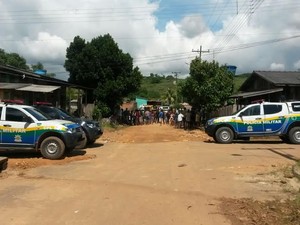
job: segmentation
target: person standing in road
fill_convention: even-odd
[[[191,128],[191,112],[189,108],[186,112],[185,121],[185,125],[184,129],[188,129],[189,131]]]
[[[158,116],[159,118],[159,122],[161,126],[164,120],[164,113],[162,109],[161,109]]]
[[[184,108],[182,112],[183,116],[182,121],[183,128],[186,129],[186,108]]]
[[[183,124],[183,120],[184,116],[181,111],[180,111],[177,117],[177,128],[181,128]]]

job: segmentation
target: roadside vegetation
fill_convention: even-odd
[[[37,70],[43,70],[45,69],[42,63],[41,62],[37,62],[37,64],[33,64],[29,66],[28,66],[25,58],[17,53],[9,53],[4,50],[0,48],[0,64],[4,65],[8,65],[14,67],[27,71],[33,72]],[[51,77],[55,77],[57,75],[54,73],[46,73],[45,76]]]
[[[152,100],[164,99],[167,90],[170,90],[175,94],[177,86],[175,85],[184,81],[184,79],[176,79],[173,75],[169,75],[165,76],[166,75],[160,75],[151,73],[149,76],[143,76],[143,78],[139,90],[131,95],[130,96],[131,99],[134,99],[136,96]]]
[[[138,90],[140,86],[142,78],[142,75],[138,67],[133,67],[133,59],[129,53],[124,53],[118,46],[118,45],[110,35],[106,34],[92,39],[91,41],[87,41],[77,35],[70,44],[66,51],[66,58],[64,66],[69,73],[70,73],[69,82],[87,87],[89,89],[86,98],[89,103],[95,102],[103,117],[106,117],[113,114],[118,109],[122,102],[123,98]]]

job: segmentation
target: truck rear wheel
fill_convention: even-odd
[[[234,134],[232,130],[228,127],[222,127],[218,128],[218,129],[215,134],[215,138],[214,139],[219,143],[226,144],[231,143],[234,137]]]
[[[300,127],[293,127],[289,132],[289,139],[291,143],[296,144],[300,144]]]
[[[41,144],[40,149],[41,153],[44,158],[51,159],[60,159],[63,155],[65,151],[65,145],[63,141],[60,138],[56,137],[52,136],[54,137],[49,137],[44,139]]]

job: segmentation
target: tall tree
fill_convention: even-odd
[[[26,60],[23,57],[16,53],[7,53],[2,49],[0,49],[0,64],[7,65],[9,65],[20,69],[29,70],[29,68],[26,64]]]
[[[39,70],[44,70],[44,67],[42,63],[41,62],[37,62],[37,64],[32,64],[31,67],[32,71]]]
[[[175,102],[176,94],[172,89],[168,88],[163,97],[163,100],[168,104],[166,105],[170,105],[174,103]]]
[[[183,96],[193,107],[200,108],[206,113],[211,112],[224,105],[224,104],[229,98],[233,91],[233,75],[227,69],[225,65],[221,66],[215,61],[211,62],[201,61],[198,57],[191,62],[190,67],[190,76],[186,80],[186,81],[181,87],[181,91]]]
[[[100,102],[102,108],[108,108],[110,113],[112,113],[114,109],[122,103],[122,99],[132,93],[138,90],[141,83],[142,75],[140,72],[138,67],[133,67],[133,59],[129,54],[123,53],[117,44],[109,34],[97,37],[91,40],[91,42],[87,42],[79,36],[75,37],[73,41],[67,49],[65,65],[66,70],[70,72],[70,76],[69,81],[73,83],[82,85],[87,87],[94,88],[94,92],[93,93],[96,100]]]
[[[37,62],[37,64],[33,64],[31,65],[31,69],[34,73],[36,70],[44,70],[44,66],[41,62]],[[47,73],[47,70],[46,71],[45,70],[46,74],[44,74],[44,76],[51,77],[53,78],[57,76],[56,75],[55,73]]]

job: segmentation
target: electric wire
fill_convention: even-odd
[[[250,18],[258,8],[264,0],[258,0],[256,1],[254,0],[252,7],[250,7],[244,12],[242,17],[237,17],[237,16],[232,20],[230,24],[237,20],[238,18],[238,22],[231,26],[227,26],[228,28],[228,32],[226,29],[225,32],[229,35],[224,36],[226,37],[220,40],[222,41],[217,42],[215,49],[226,48],[226,47],[236,35],[239,31],[245,24]],[[218,52],[214,52],[213,57],[215,57],[215,54]]]
[[[155,7],[142,8],[136,7],[137,8],[116,8],[82,9],[49,10],[29,10],[7,11],[0,11],[0,24],[31,24],[54,23],[64,23],[104,22],[132,21],[149,20],[154,19],[155,11]],[[213,27],[218,23],[222,15],[232,15],[235,11],[235,7],[233,4],[229,4],[229,0],[228,0],[225,5],[223,3],[223,8],[214,8],[217,6],[211,3],[208,5],[201,5],[207,7],[199,7],[201,4],[193,4],[185,5],[185,8],[182,8],[183,4],[175,5],[164,11],[160,18],[168,18],[176,13],[180,9],[184,12],[180,16],[194,17],[201,13],[204,16],[218,16],[214,23]],[[284,2],[276,2],[262,10],[272,11],[272,8],[279,7],[284,11],[284,7],[291,8],[300,7],[300,3],[299,2],[292,5]],[[209,13],[213,10],[213,14]],[[245,4],[248,1],[244,1]]]
[[[20,24],[32,24],[36,23],[40,24],[45,23],[60,23],[62,22],[57,20],[66,19],[66,23],[77,22],[99,22],[99,20],[93,20],[105,17],[107,17],[100,22],[112,21],[123,21],[128,19],[135,21],[149,19],[153,19],[153,17],[149,16],[149,10],[155,10],[155,7],[138,7],[134,8],[125,8],[128,11],[133,10],[129,15],[135,18],[125,18],[125,12],[124,8],[116,8],[113,11],[111,8],[95,9],[75,10],[73,15],[64,15],[67,11],[72,14],[72,10],[43,10],[40,16],[46,16],[42,22],[41,17],[37,14],[41,12],[37,10],[32,10],[0,11],[0,23],[2,25],[11,23]],[[240,10],[239,19],[236,15],[231,21],[222,34],[215,35],[220,38],[213,47],[213,53],[205,54],[209,56],[216,54],[239,50],[265,45],[296,38],[299,38],[299,35],[250,43],[246,44],[228,46],[230,43],[240,30],[254,13],[259,9],[262,13],[270,12],[273,13],[273,9],[280,7],[281,10],[286,10],[300,7],[300,2],[296,2],[293,4],[289,4],[282,0],[272,1],[272,4],[262,4],[265,0],[253,0],[253,6],[248,8],[248,1],[244,1]],[[153,64],[164,62],[195,58],[195,53],[183,52],[181,53],[176,53],[143,57],[134,59],[135,63],[141,62],[138,65]],[[226,5],[222,4],[220,9],[216,4],[203,5],[207,11],[210,8],[211,12],[204,14],[217,19],[213,21],[215,26],[220,22],[220,18],[226,15],[233,14],[234,8],[227,0]],[[199,6],[202,4],[194,4],[186,8],[185,15],[193,17],[198,15],[189,15],[189,13],[195,12],[192,7]],[[132,37],[126,38],[119,37],[119,39],[143,39],[157,38],[159,37]],[[12,19],[7,18],[3,15],[14,12],[16,17]],[[165,18],[175,12],[175,10],[169,10],[165,16]],[[38,40],[48,42],[51,39]],[[18,41],[6,39],[1,41]],[[178,4],[177,7],[184,6],[184,4]],[[102,15],[97,15],[102,11]],[[88,20],[82,20],[87,17]],[[52,21],[48,20],[50,19],[55,19]],[[141,10],[138,12],[134,10]],[[78,15],[82,17],[77,18]],[[30,12],[32,17],[29,16]]]

